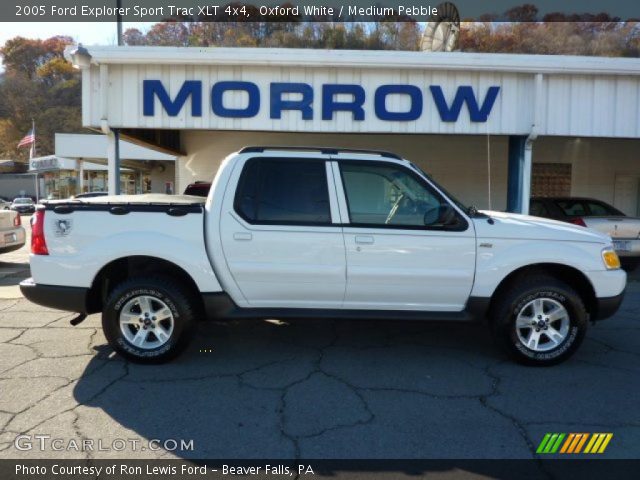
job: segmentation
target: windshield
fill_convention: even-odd
[[[14,203],[19,204],[30,204],[34,202],[31,199],[27,198],[18,198],[14,200]]]
[[[427,178],[428,178],[431,183],[443,193],[460,209],[464,212],[468,212],[469,207],[465,205],[461,202],[445,188],[440,184],[434,180],[432,176],[413,163],[409,162],[412,167]]]

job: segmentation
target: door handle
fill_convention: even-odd
[[[372,236],[355,236],[355,243],[360,244],[365,244],[369,245],[374,243],[374,237]]]
[[[233,236],[234,240],[241,241],[248,241],[252,240],[252,234],[247,232],[237,232],[233,234]]]

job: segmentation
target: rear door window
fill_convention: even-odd
[[[293,159],[258,158],[249,160],[245,165],[239,183],[234,203],[236,212],[251,224],[294,225],[330,225],[331,219],[325,161],[320,159]]]

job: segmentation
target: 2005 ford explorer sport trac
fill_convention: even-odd
[[[614,315],[622,300],[626,279],[609,237],[590,229],[536,217],[466,208],[412,163],[391,153],[321,148],[248,147],[225,158],[213,182],[208,198],[161,195],[116,196],[45,202],[33,217],[31,278],[21,284],[22,293],[34,303],[82,314],[102,312],[103,330],[111,346],[125,358],[148,364],[169,360],[185,348],[198,318],[299,318],[482,321],[492,330],[498,341],[515,360],[531,365],[552,365],[572,356],[584,338],[588,323]]]

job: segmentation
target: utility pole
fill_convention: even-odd
[[[115,166],[114,170],[116,175],[115,182],[115,195],[121,195],[120,169],[121,171],[120,148],[119,144],[120,140],[120,133],[119,129],[113,129],[115,140]],[[121,11],[122,7],[122,0],[116,0],[117,6],[116,22],[117,24],[117,38],[118,46],[123,46],[122,17]]]
[[[116,0],[117,2],[117,38],[118,46],[123,46],[123,42],[122,21],[122,16],[121,12],[122,4],[122,0]]]

